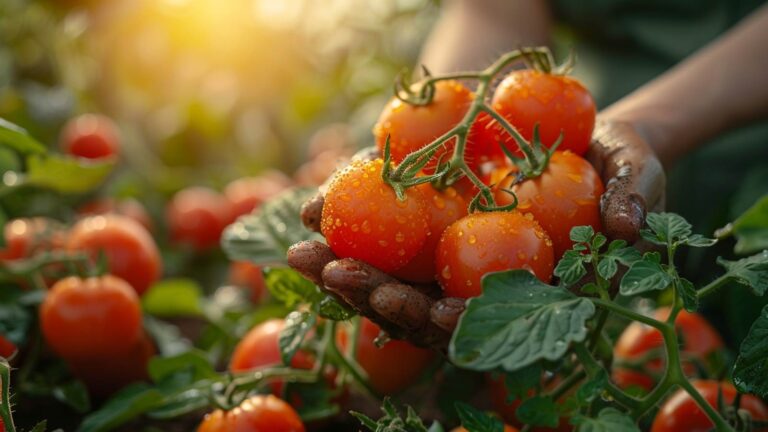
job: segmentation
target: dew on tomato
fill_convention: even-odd
[[[305,428],[297,412],[286,402],[272,395],[255,395],[243,401],[240,405],[229,411],[217,410],[206,415],[202,422],[197,429],[197,432],[304,432]]]

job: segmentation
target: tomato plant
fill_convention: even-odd
[[[233,285],[248,289],[250,299],[255,303],[263,301],[268,295],[267,289],[261,267],[246,261],[235,261],[230,264],[229,269],[228,282]]]
[[[678,390],[667,399],[656,416],[650,432],[676,432],[680,431],[701,432],[712,430],[714,424],[685,390]],[[717,408],[721,397],[723,404],[727,406],[733,403],[737,393],[736,389],[730,383],[707,380],[695,380],[690,383],[710,406]],[[759,421],[768,420],[768,407],[759,399],[751,395],[742,395],[740,399],[739,408],[748,412],[752,420]],[[766,427],[759,427],[752,430],[766,430]]]
[[[455,222],[447,228],[443,234],[437,249],[435,261],[438,280],[446,296],[468,298],[481,294],[481,279],[486,273],[511,269],[526,269],[543,281],[549,281],[552,275],[553,265],[553,252],[552,243],[547,234],[534,219],[519,212],[492,212],[488,213],[473,213]]]
[[[294,409],[284,401],[272,395],[256,395],[245,400],[237,407],[229,411],[217,410],[206,415],[204,419],[197,429],[197,432],[247,432],[251,431],[266,432],[305,432],[303,423]]]
[[[325,195],[325,202],[322,213],[321,230],[333,252],[338,256],[360,259],[385,271],[393,271],[402,267],[417,255],[426,241],[428,223],[427,202],[421,191],[417,189],[408,190],[404,200],[399,200],[395,192],[385,184],[382,178],[383,161],[379,159],[368,162],[353,162],[334,177]]]
[[[92,216],[81,220],[73,226],[66,244],[66,250],[73,251],[87,252],[95,261],[102,253],[106,258],[107,264],[110,272],[128,282],[136,291],[140,295],[144,293],[152,283],[158,280],[161,274],[161,258],[157,247],[153,239],[144,227],[130,218],[114,214],[109,214],[98,216]]]
[[[88,216],[108,214],[118,214],[132,219],[140,224],[150,233],[153,229],[153,223],[151,218],[143,204],[137,200],[129,198],[127,199],[117,200],[110,198],[103,198],[88,202],[77,209],[78,214],[84,216]]]
[[[0,251],[0,260],[15,260],[29,257],[38,252],[55,250],[62,248],[66,238],[66,233],[62,226],[54,220],[42,217],[20,218],[9,221],[4,227],[5,245]]]
[[[204,250],[212,248],[218,245],[223,230],[233,220],[235,216],[232,204],[227,198],[212,189],[201,187],[190,187],[176,193],[167,206],[166,217],[172,241],[192,247],[196,250]]]
[[[69,120],[62,130],[60,144],[63,151],[74,156],[90,159],[98,159],[117,156],[120,151],[120,143],[117,128],[113,121],[106,116],[95,114],[84,114]]]

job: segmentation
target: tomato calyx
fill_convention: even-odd
[[[532,69],[545,73],[555,75],[569,75],[574,68],[576,60],[575,51],[570,49],[566,61],[558,65],[549,49],[545,48],[540,50],[536,50],[528,48],[522,48],[520,51],[525,63]]]
[[[517,157],[505,146],[501,146],[502,150],[517,168],[517,172],[513,173],[516,177],[514,184],[520,183],[526,179],[531,179],[541,176],[548,166],[551,157],[563,140],[565,134],[561,133],[555,142],[548,149],[541,141],[539,130],[539,123],[535,123],[533,130],[533,136],[530,143],[523,139],[518,141],[519,147],[524,154],[523,158]]]

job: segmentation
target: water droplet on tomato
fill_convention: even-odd
[[[475,235],[469,235],[468,239],[468,243],[471,244],[475,244],[477,241],[477,239]]]
[[[441,273],[441,275],[445,280],[451,279],[451,274],[450,267],[446,265],[443,269]]]

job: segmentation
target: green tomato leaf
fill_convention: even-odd
[[[339,410],[339,406],[332,399],[339,394],[333,391],[323,379],[318,382],[312,383],[289,383],[286,387],[287,400],[300,401],[302,402],[294,408],[304,422],[309,422],[325,418],[338,414]]]
[[[284,365],[289,365],[296,352],[307,335],[313,328],[316,322],[317,315],[313,313],[294,311],[289,314],[285,319],[285,325],[281,332],[278,339],[282,361]]]
[[[766,249],[768,249],[768,193],[761,198],[751,207],[733,222],[730,227],[737,240],[737,242],[734,248],[734,252],[741,255],[747,254]]]
[[[554,269],[554,275],[559,278],[561,282],[566,286],[572,285],[580,280],[586,274],[586,270],[584,264],[585,255],[573,250],[567,250]]]
[[[622,295],[630,296],[654,290],[662,290],[668,287],[673,281],[672,277],[663,269],[659,263],[649,259],[644,259],[634,263],[623,277],[620,283],[620,291]]]
[[[300,303],[314,303],[322,301],[325,295],[321,293],[314,284],[306,279],[297,272],[287,267],[285,268],[270,268],[265,270],[265,282],[268,289],[272,296],[283,303],[288,307],[292,307]]]
[[[600,411],[597,418],[590,418],[582,416],[578,416],[572,419],[572,424],[578,425],[578,432],[640,432],[639,427],[630,417],[614,408],[608,407]]]
[[[43,420],[39,422],[29,431],[32,432],[45,432],[47,429],[47,420]]]
[[[371,431],[378,432],[429,432],[413,409],[409,407],[406,419],[403,419],[389,397],[385,397],[382,403],[382,410],[384,414],[377,422],[360,412],[350,411],[350,414],[359,420],[363,426]]]
[[[523,399],[527,397],[530,390],[539,386],[541,381],[542,373],[542,369],[540,363],[535,363],[519,370],[504,374],[504,383],[508,394],[506,402],[510,403],[517,399]]]
[[[71,381],[55,386],[52,391],[54,398],[60,402],[71,407],[78,413],[83,414],[91,410],[91,405],[88,390],[81,381]]]
[[[576,226],[571,229],[570,234],[570,238],[573,242],[578,243],[590,243],[594,235],[595,235],[594,230],[591,226]]]
[[[456,410],[462,425],[468,432],[503,432],[504,425],[498,418],[490,416],[483,412],[467,404],[460,402],[455,402],[455,408]]]
[[[768,397],[768,305],[762,309],[760,316],[755,320],[741,346],[733,371],[733,382],[740,392],[755,394],[763,398]]]
[[[557,405],[550,397],[546,396],[537,395],[522,402],[516,412],[518,420],[525,424],[529,424],[533,426],[538,426],[554,428],[558,426],[559,422],[559,410]]]
[[[151,379],[156,383],[166,381],[179,372],[185,373],[189,373],[189,382],[182,383],[185,385],[204,379],[213,379],[218,377],[213,367],[202,351],[192,350],[172,357],[155,357],[150,360],[148,367],[148,371]]]
[[[445,432],[445,430],[441,424],[439,422],[435,421],[430,426],[427,432]]]
[[[618,265],[616,260],[609,257],[604,257],[600,259],[596,267],[597,272],[603,279],[609,280],[615,275],[618,269]]]
[[[683,301],[683,305],[686,310],[690,312],[694,312],[698,310],[699,304],[699,300],[696,289],[692,283],[688,280],[684,278],[680,278],[676,283],[677,292],[681,297]]]
[[[78,432],[97,432],[110,431],[127,422],[135,418],[158,405],[162,401],[163,397],[160,391],[142,383],[130,385],[122,390],[111,398],[98,410],[86,416],[78,429]]]
[[[160,317],[168,318],[173,317],[198,316],[202,315],[201,301],[203,296],[203,291],[199,284],[193,279],[178,278],[176,279],[166,279],[153,284],[149,289],[142,297],[142,305],[145,312]]]
[[[602,246],[607,242],[607,238],[601,233],[597,233],[594,237],[591,242],[591,249],[595,251],[599,251]]]
[[[347,320],[355,316],[355,312],[349,308],[343,305],[330,295],[326,295],[318,304],[318,313],[321,317],[337,321],[342,321]]]
[[[579,387],[576,393],[576,396],[579,402],[579,405],[586,405],[590,403],[598,397],[606,386],[608,382],[608,377],[607,373],[604,369],[600,369],[597,375]]]
[[[454,333],[449,348],[450,358],[459,366],[474,370],[490,370],[499,367],[509,372],[515,371],[542,359],[554,361],[562,357],[572,341],[582,342],[587,334],[585,323],[595,312],[594,304],[586,298],[577,297],[565,289],[544,284],[529,272],[523,269],[488,274],[482,279],[483,293],[478,297],[470,299]]]
[[[195,388],[190,388],[170,395],[164,398],[163,403],[145,414],[150,418],[163,420],[168,419],[173,419],[210,406],[210,391],[211,381],[204,380],[195,383]]]
[[[26,130],[0,117],[0,144],[7,146],[23,154],[46,153],[46,147],[42,144],[30,136]]]
[[[656,237],[661,244],[671,245],[676,242],[686,239],[692,234],[692,226],[680,215],[673,213],[647,213],[646,222],[650,229],[655,233]]]
[[[609,244],[608,250],[606,252],[602,257],[615,259],[626,266],[631,266],[634,262],[639,261],[642,257],[641,253],[633,247],[626,247],[626,242],[622,240],[615,240]]]
[[[317,188],[299,188],[288,190],[261,206],[256,213],[241,217],[226,229],[222,238],[222,246],[224,250],[232,260],[245,260],[262,265],[286,265],[286,254],[289,247],[302,240],[321,240],[323,237],[306,229],[300,221],[300,209],[303,203],[310,198],[317,192]]]
[[[718,240],[716,239],[707,238],[699,234],[693,234],[686,239],[684,243],[689,246],[694,247],[708,247],[712,246],[717,243]]]
[[[735,261],[729,261],[718,257],[717,263],[726,268],[727,272],[724,276],[740,284],[748,287],[757,295],[763,295],[768,288],[768,251],[763,251],[752,256]]]
[[[107,177],[112,171],[115,164],[114,160],[97,161],[58,155],[50,155],[44,156],[32,155],[27,158],[27,171],[24,183],[50,189],[62,193],[84,193],[92,190],[104,183]]]

